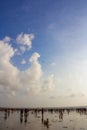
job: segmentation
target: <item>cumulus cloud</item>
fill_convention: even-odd
[[[3,41],[0,41],[0,85],[9,87],[10,85],[12,87],[17,86],[18,80],[17,76],[18,77],[19,70],[14,66],[10,63],[10,59],[14,56],[15,50],[7,43]]]
[[[27,87],[28,89],[29,87],[28,91],[30,88],[31,86],[32,88],[38,84],[39,83],[42,76],[42,68],[38,60],[38,59],[40,55],[39,54],[35,52],[30,58],[29,60],[30,62],[30,67],[26,70],[19,73],[19,78],[20,76],[21,82],[23,84],[20,84]]]
[[[43,88],[42,86],[43,90],[43,91],[47,91],[51,90],[55,87],[54,80],[54,75],[50,75],[46,78],[48,79],[45,79],[43,83]]]
[[[7,36],[2,40],[6,43],[9,43],[11,40],[11,38]]]
[[[51,90],[54,86],[54,79],[53,75],[48,76],[44,81],[42,80],[43,72],[41,64],[40,64],[38,59],[40,58],[40,54],[36,52],[32,54],[33,55],[29,58],[30,66],[25,71],[21,71],[15,66],[11,63],[11,59],[15,54],[16,53],[15,49],[11,46],[9,42],[10,42],[10,38],[5,38],[4,40],[0,40],[0,90],[4,90],[2,91],[5,92],[9,95],[9,92],[11,96],[15,96],[17,92],[18,93],[34,93],[41,92],[42,88],[45,91]],[[26,44],[26,45],[30,47],[31,45],[31,41],[29,40],[33,39],[33,36],[31,35],[26,35],[22,34],[18,36],[17,39],[18,40],[20,44]],[[24,64],[27,62],[24,60],[22,60],[22,64]],[[25,40],[25,43],[24,42]]]
[[[16,42],[21,45],[20,48],[21,51],[24,52],[25,52],[26,49],[31,49],[32,45],[32,40],[34,39],[34,35],[32,34],[24,34],[22,33],[18,35],[16,39]]]
[[[26,50],[25,46],[20,46],[20,50],[23,54]]]
[[[26,64],[26,61],[23,59],[21,62],[21,64]]]

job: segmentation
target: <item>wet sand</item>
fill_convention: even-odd
[[[0,111],[0,130],[32,130],[47,130],[45,129],[54,130],[87,130],[87,109],[85,108],[54,108],[56,109],[50,108],[45,108],[27,109],[22,109],[2,108]]]

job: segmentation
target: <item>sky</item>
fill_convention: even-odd
[[[87,105],[87,1],[85,0],[14,0],[0,0],[0,106],[3,107],[50,107],[73,106],[82,106]]]

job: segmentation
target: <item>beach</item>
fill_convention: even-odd
[[[50,109],[45,108],[37,109],[29,109],[25,108],[27,109],[4,109],[0,111],[0,129],[3,130],[35,130],[47,130],[45,129],[54,130],[86,130],[87,128],[87,112],[86,108],[81,108],[73,109],[69,108],[65,109],[56,109],[58,108],[53,109],[49,108]]]

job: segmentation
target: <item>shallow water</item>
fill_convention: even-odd
[[[33,130],[47,130],[45,129],[54,130],[65,130],[63,129],[68,130],[87,130],[87,111],[85,110],[63,110],[59,109],[61,110],[46,110],[42,112],[41,110],[30,110],[26,112],[24,110],[23,112],[20,110],[6,110],[0,111],[0,130],[30,130],[28,129]]]

